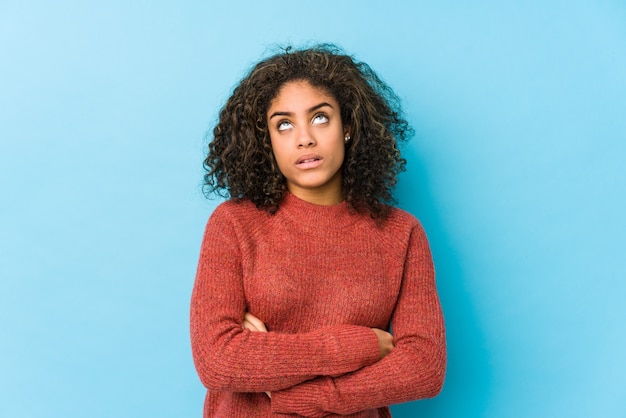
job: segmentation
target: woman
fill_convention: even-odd
[[[322,45],[308,49],[288,50],[258,63],[238,85],[220,113],[205,162],[207,190],[231,197],[215,209],[206,226],[191,304],[191,333],[193,356],[200,379],[208,389],[203,416],[208,417],[327,416],[390,417],[388,405],[436,395],[442,387],[445,369],[445,337],[443,319],[435,284],[432,259],[425,233],[414,216],[388,205],[398,172],[405,168],[396,143],[408,139],[412,131],[401,115],[396,96],[366,64],[355,61],[332,46]]]

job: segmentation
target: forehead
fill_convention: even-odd
[[[339,105],[333,95],[329,93],[326,89],[312,85],[311,83],[305,80],[295,80],[284,83],[278,90],[276,96],[272,99],[268,108],[268,112],[273,109],[286,106],[296,109],[299,108],[308,108],[312,105],[318,104],[322,102],[327,102],[333,105]]]

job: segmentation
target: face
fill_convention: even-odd
[[[267,119],[273,152],[279,168],[286,179],[289,191],[301,199],[318,204],[336,204],[343,200],[341,188],[341,168],[344,158],[345,137],[349,135],[342,122],[339,104],[333,96],[305,81],[291,81],[283,85],[275,99],[271,103],[267,112]]]

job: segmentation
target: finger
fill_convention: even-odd
[[[260,332],[262,331],[257,328],[256,328],[254,324],[253,324],[247,320],[244,320],[242,324],[242,328],[245,329],[256,332]]]
[[[253,315],[249,313],[246,313],[244,317],[244,322],[247,321],[252,325],[253,325],[256,331],[261,332],[267,332],[267,330],[265,324],[259,319]]]

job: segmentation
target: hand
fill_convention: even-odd
[[[245,329],[256,332],[268,332],[266,327],[264,323],[259,319],[250,313],[246,312],[242,324],[242,328]]]
[[[393,337],[390,333],[380,329],[372,328],[378,339],[379,346],[380,350],[380,359],[384,358],[387,355],[394,349]]]
[[[250,313],[246,312],[244,316],[244,319],[242,323],[242,328],[255,332],[267,332],[267,329],[264,323],[259,319]],[[271,394],[268,390],[264,393],[271,399]]]

